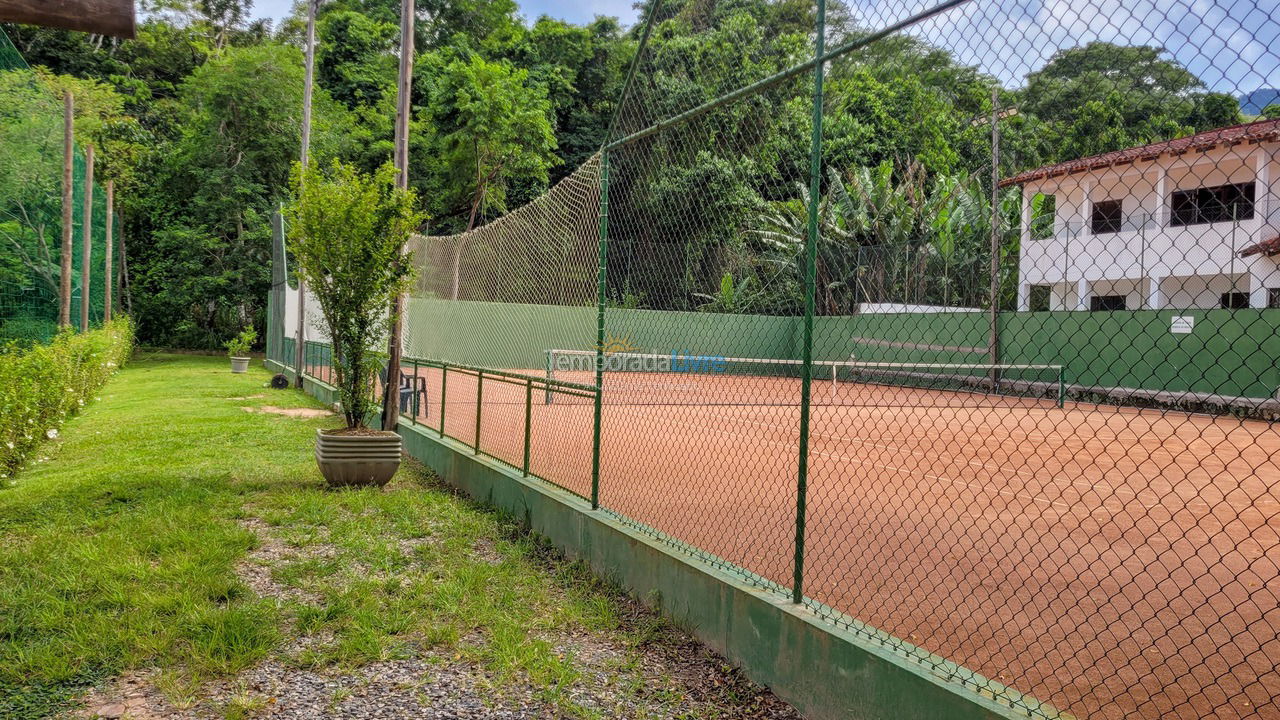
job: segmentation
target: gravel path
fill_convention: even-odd
[[[235,676],[186,689],[167,674],[153,670],[124,676],[88,692],[70,718],[126,718],[130,720],[237,718],[392,720],[487,718],[507,720],[542,718],[700,718],[760,720],[800,719],[793,708],[747,680],[724,660],[685,634],[660,621],[637,601],[615,597],[622,623],[618,633],[567,632],[545,638],[579,673],[558,704],[547,701],[545,690],[519,678],[497,679],[450,648],[409,649],[403,658],[372,663],[354,668],[304,668],[298,656],[330,638],[311,636],[295,637],[271,658]],[[318,597],[273,581],[271,568],[298,559],[299,550],[285,544],[260,519],[243,519],[243,527],[259,536],[260,544],[237,568],[239,576],[256,594],[282,602],[317,603]],[[493,547],[482,540],[472,549],[476,563],[495,562]],[[324,557],[335,550],[321,543],[305,548],[306,557]],[[484,642],[483,638],[465,638],[461,642]],[[548,557],[546,563],[564,562]]]

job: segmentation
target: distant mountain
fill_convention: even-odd
[[[1259,115],[1265,107],[1271,104],[1280,103],[1280,89],[1274,88],[1261,88],[1238,98],[1242,112],[1249,115]]]

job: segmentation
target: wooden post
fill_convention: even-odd
[[[113,246],[114,198],[114,179],[108,179],[106,185],[105,247],[104,252],[104,301],[103,320],[104,324],[110,322],[112,313],[113,293]]]
[[[307,21],[305,55],[305,69],[300,161],[305,170],[309,160],[309,145],[311,130],[314,75],[315,45],[315,29],[318,0],[307,0]]]
[[[60,254],[59,323],[60,327],[71,327],[70,306],[71,296],[73,243],[72,239],[73,195],[74,127],[74,102],[72,94],[68,91],[64,97],[64,146],[61,250]]]
[[[311,129],[315,47],[315,28],[318,0],[306,0],[308,13],[306,37],[304,90],[301,138],[300,163],[304,172],[309,164],[309,145]],[[305,334],[305,284],[299,272],[297,293],[298,305],[297,340],[295,344],[295,386],[301,388],[303,384],[303,369]]]
[[[127,38],[135,38],[135,23],[134,0],[0,0],[0,21],[43,26]]]
[[[413,0],[402,0],[401,14],[402,18],[397,104],[394,133],[394,150],[393,161],[399,172],[397,176],[397,185],[401,188],[408,188],[408,130],[411,114],[411,95],[414,46],[414,18],[415,6]]]
[[[409,169],[408,134],[411,111],[411,88],[414,48],[415,0],[401,0],[401,42],[394,144],[394,160],[397,170],[397,187],[407,190]],[[398,294],[392,303],[391,311],[393,319],[388,347],[388,369],[384,391],[382,426],[384,430],[395,430],[398,425],[398,391],[401,363],[404,298]]]
[[[87,143],[85,157],[85,181],[83,207],[81,262],[82,260],[81,277],[82,287],[81,291],[80,328],[82,332],[88,331],[90,326],[90,304],[92,248],[92,215],[94,180],[94,146]]]

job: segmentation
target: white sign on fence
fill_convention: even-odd
[[[1194,326],[1194,316],[1173,316],[1171,322],[1171,333],[1178,334],[1188,334],[1193,332]]]

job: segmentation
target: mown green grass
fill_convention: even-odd
[[[619,611],[610,591],[577,566],[545,561],[533,539],[439,487],[422,467],[405,467],[386,490],[326,491],[311,454],[315,428],[337,425],[337,419],[307,420],[244,412],[242,406],[316,407],[301,392],[266,390],[267,373],[229,374],[225,359],[152,354],[138,358],[101,391],[100,398],[67,424],[60,439],[38,449],[14,484],[0,493],[0,716],[40,716],[65,706],[87,686],[131,669],[160,668],[157,684],[176,703],[192,702],[202,681],[242,671],[282,648],[287,638],[306,633],[325,640],[285,659],[304,666],[351,666],[444,646],[452,657],[478,663],[500,682],[515,677],[541,688],[544,698],[580,715],[564,693],[580,675],[572,656],[557,652],[551,639],[557,631],[618,629]],[[262,521],[288,546],[289,556],[272,570],[275,583],[305,591],[301,599],[283,601],[255,596],[234,571],[260,539],[241,524],[248,517]],[[643,631],[629,630],[628,642],[643,642]]]

